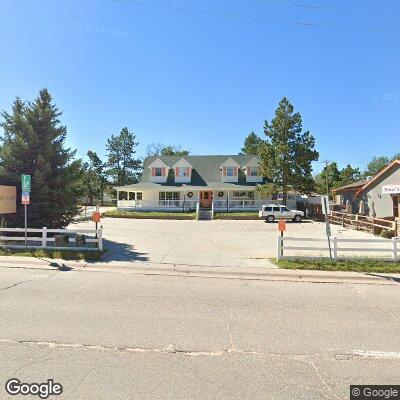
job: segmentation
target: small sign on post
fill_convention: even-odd
[[[280,257],[283,257],[283,241],[284,231],[286,231],[286,220],[282,219],[281,218],[278,222],[278,230],[279,230],[281,235],[280,236]]]
[[[31,190],[31,176],[29,175],[22,174],[21,177],[21,184],[22,192],[30,192]]]
[[[100,222],[101,216],[99,211],[94,211],[92,217],[93,222],[98,223]]]
[[[27,205],[30,204],[30,193],[28,192],[22,192],[21,198],[21,202],[23,205]]]
[[[286,220],[281,219],[280,221],[279,219],[278,226],[278,230],[282,232],[286,231]]]
[[[95,221],[95,226],[96,232],[95,237],[98,238],[97,229],[98,231],[98,223],[100,222],[101,216],[100,212],[98,211],[94,211],[92,215],[92,219],[94,223]]]

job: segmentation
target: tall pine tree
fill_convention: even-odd
[[[120,186],[137,182],[141,168],[141,161],[135,158],[136,150],[138,144],[136,141],[136,136],[125,127],[121,131],[119,135],[115,136],[113,135],[108,139],[106,148],[108,161],[107,160],[108,172],[113,184]]]
[[[264,185],[263,189],[265,193],[273,193],[278,191],[282,191],[284,204],[286,204],[288,190],[291,189],[304,193],[308,193],[312,191],[314,186],[314,181],[311,174],[312,170],[312,161],[316,161],[319,155],[315,148],[315,140],[309,131],[302,132],[302,119],[300,113],[295,113],[293,105],[284,97],[275,112],[275,116],[270,123],[265,120],[264,130],[267,140],[261,151],[261,166],[263,174],[268,178],[269,184]]]
[[[0,159],[0,180],[2,184],[17,186],[17,212],[15,216],[11,215],[7,217],[11,226],[23,226],[24,212],[20,197],[21,193],[21,174],[28,174],[32,176],[31,191],[31,203],[28,207],[28,223],[30,227],[38,227],[59,228],[67,226],[78,212],[77,199],[80,194],[80,186],[81,170],[79,161],[74,160],[75,152],[65,147],[65,142],[67,131],[65,126],[61,125],[59,118],[62,114],[57,107],[53,104],[51,96],[47,89],[42,89],[35,101],[26,103],[17,98],[12,106],[12,113],[2,112],[2,121],[0,125],[3,129],[4,133],[1,138]]]
[[[265,140],[262,139],[256,134],[253,131],[245,138],[244,145],[241,150],[242,153],[250,155],[256,155],[260,154],[262,147],[265,143]]]

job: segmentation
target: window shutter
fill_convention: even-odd
[[[155,167],[152,167],[151,175],[154,176],[155,176]]]
[[[226,176],[227,172],[227,168],[225,167],[223,167],[223,176]]]
[[[175,174],[178,178],[179,176],[179,167],[176,167],[176,171]]]
[[[238,172],[238,168],[236,167],[234,167],[234,176],[237,176]]]
[[[247,171],[246,172],[247,176],[250,176],[251,174],[251,167],[247,167]]]
[[[191,172],[190,170],[192,169],[189,167],[186,168],[186,173],[189,178]]]
[[[162,176],[166,176],[166,169],[164,166],[162,169]]]

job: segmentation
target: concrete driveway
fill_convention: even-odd
[[[104,218],[101,223],[104,228],[105,247],[108,251],[105,256],[105,262],[118,264],[135,263],[155,263],[198,266],[235,267],[262,267],[266,265],[268,259],[276,257],[277,223],[266,223],[262,221],[186,221],[122,219]],[[288,222],[286,236],[326,238],[324,224],[307,221],[299,224]],[[339,238],[357,238],[372,239],[372,235],[365,233],[346,229],[339,226],[332,226],[332,233]],[[326,243],[291,243],[291,245],[326,246]],[[308,251],[307,255],[328,255],[328,251]],[[93,226],[93,222],[80,222],[73,226]],[[291,254],[304,255],[304,252],[292,252]],[[371,243],[365,243],[363,247],[368,247]]]

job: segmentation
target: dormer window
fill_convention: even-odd
[[[150,174],[150,182],[159,183],[164,183],[167,181],[169,173],[170,167],[166,164],[159,158],[158,158],[152,162],[149,166]]]
[[[246,181],[249,182],[262,182],[263,180],[262,173],[261,169],[259,165],[259,160],[256,158],[254,158],[248,162],[243,168],[244,171],[246,176]]]
[[[154,176],[158,176],[159,177],[163,176],[163,172],[164,168],[159,167],[155,167],[157,168],[154,168]]]
[[[178,183],[190,183],[192,175],[193,169],[192,165],[184,158],[182,158],[173,166],[175,173],[175,182]]]
[[[261,175],[260,172],[260,168],[256,167],[248,167],[248,176],[256,177]]]
[[[229,167],[226,167],[226,176],[235,176],[235,167],[231,166],[227,166]]]
[[[189,177],[190,175],[190,167],[176,167],[176,176],[179,177]]]

